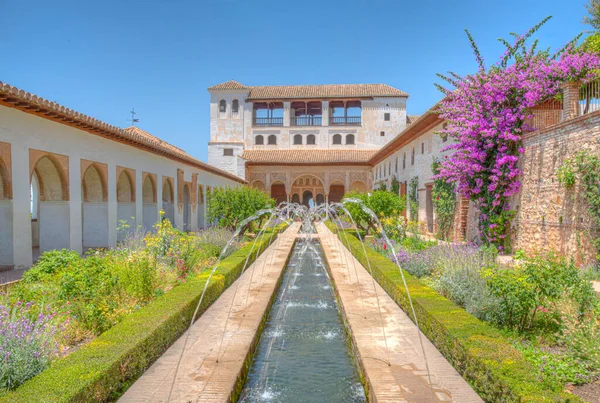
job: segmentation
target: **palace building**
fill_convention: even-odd
[[[210,136],[208,163],[247,180],[249,185],[264,190],[279,202],[288,201],[308,204],[311,199],[316,204],[339,201],[348,190],[370,190],[373,183],[372,170],[369,161],[383,146],[405,129],[412,119],[406,114],[407,93],[385,84],[305,85],[277,86],[247,86],[233,80],[210,87]]]

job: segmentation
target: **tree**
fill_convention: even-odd
[[[585,6],[590,16],[584,16],[583,21],[584,23],[589,25],[593,27],[596,31],[600,30],[600,0],[589,0]]]
[[[529,110],[538,104],[559,94],[562,83],[569,81],[590,81],[596,77],[595,70],[600,67],[600,59],[597,55],[576,50],[574,45],[577,38],[552,56],[546,51],[537,51],[537,39],[530,45],[526,42],[551,17],[547,17],[523,35],[516,35],[512,44],[503,39],[499,40],[507,47],[499,62],[487,69],[471,34],[466,31],[479,66],[477,73],[462,77],[451,72],[448,76],[438,75],[454,87],[452,90],[437,86],[445,95],[438,108],[439,115],[448,125],[439,134],[449,136],[456,141],[443,149],[453,151],[449,158],[442,161],[438,177],[455,184],[457,192],[473,201],[479,211],[479,228],[484,242],[496,245],[500,249],[507,247],[510,222],[514,215],[509,203],[510,198],[520,190],[518,159],[523,152],[522,135],[534,129],[526,124],[526,120],[531,117]]]
[[[397,216],[402,215],[406,206],[406,199],[397,195],[384,190],[377,190],[370,193],[349,192],[344,198],[361,200],[365,206],[372,210],[378,218]],[[357,203],[347,203],[346,207],[354,220],[358,228],[368,233],[368,231],[376,228],[376,222],[366,213],[362,209]]]
[[[441,239],[447,239],[453,222],[456,202],[456,197],[453,184],[448,182],[445,180],[437,177],[440,171],[440,162],[434,157],[432,164],[432,171],[434,175],[434,181],[432,191],[432,201],[436,213],[437,223],[437,236]]]
[[[263,192],[257,189],[243,186],[239,187],[217,188],[208,193],[207,203],[208,203],[207,215],[209,222],[215,223],[220,227],[235,229],[240,222],[249,217],[255,214],[262,209],[274,207],[275,201],[269,197]]]

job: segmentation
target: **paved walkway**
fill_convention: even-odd
[[[600,293],[600,281],[592,281],[592,286],[593,284],[594,290],[598,293]]]
[[[180,366],[170,402],[224,402],[229,400],[238,378],[242,372],[244,363],[253,344],[258,341],[258,329],[273,296],[300,226],[297,222],[286,230],[221,296],[194,324]],[[121,398],[118,402],[166,402],[179,358],[184,344],[185,334],[139,378]]]
[[[356,346],[372,401],[383,402],[455,402],[466,403],[483,401],[426,337],[422,336],[431,375],[432,387],[430,387],[417,328],[404,312],[373,279],[367,271],[329,230],[325,225],[318,225],[318,230],[327,261],[333,278],[338,296]],[[382,323],[385,330],[385,337],[383,336]]]

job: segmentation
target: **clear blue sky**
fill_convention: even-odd
[[[129,111],[134,106],[140,120],[139,127],[183,149],[202,160],[206,160],[209,131],[209,97],[207,87],[231,79],[250,85],[356,83],[386,83],[410,93],[408,114],[421,114],[441,97],[432,84],[436,80],[435,73],[450,70],[460,73],[473,72],[476,65],[463,29],[469,29],[478,43],[487,62],[495,62],[503,49],[496,39],[513,31],[521,33],[549,14],[554,17],[539,33],[540,45],[558,48],[587,27],[582,24],[585,0],[430,0],[358,1],[166,0],[40,1],[0,0],[0,18],[2,22],[0,80],[120,127],[128,126]]]

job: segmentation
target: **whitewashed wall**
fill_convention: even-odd
[[[34,149],[69,156],[69,202],[40,202],[40,250],[65,247],[81,252],[83,245],[83,210],[81,182],[81,159],[108,164],[108,199],[106,215],[108,224],[107,237],[109,246],[116,245],[119,213],[116,198],[116,169],[117,165],[135,170],[137,199],[132,214],[137,217],[143,214],[141,178],[143,172],[157,174],[157,183],[162,183],[162,176],[177,178],[177,169],[183,170],[183,180],[191,182],[193,173],[198,175],[197,185],[216,187],[223,186],[239,186],[240,182],[187,165],[71,127],[0,105],[0,141],[11,144],[13,201],[4,202],[12,207],[12,217],[6,211],[10,207],[3,207],[0,220],[12,221],[12,258],[8,259],[9,253],[2,254],[1,260],[11,260],[16,267],[29,267],[32,263],[32,230],[30,213],[29,150]],[[178,209],[171,205],[174,224],[181,228],[184,220]],[[194,230],[198,221],[197,210],[192,213],[191,222]],[[162,186],[157,186],[157,200],[162,200]],[[8,241],[0,241],[3,249],[10,248]],[[177,206],[177,184],[175,179],[174,199]],[[1,238],[7,236],[3,225]],[[137,222],[147,222],[143,218]]]

